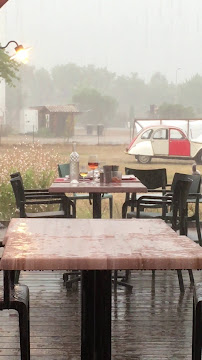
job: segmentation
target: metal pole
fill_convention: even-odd
[[[98,124],[97,126],[97,132],[98,140],[98,144],[99,146],[99,141],[100,129]]]
[[[178,83],[178,71],[182,69],[181,68],[177,68],[176,71],[176,87]]]
[[[35,136],[34,131],[34,124],[33,127],[33,144],[34,142],[34,134]]]

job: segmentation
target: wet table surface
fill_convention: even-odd
[[[6,245],[1,262],[1,268],[7,270],[64,270],[69,269],[76,270],[103,270],[126,269],[202,269],[202,248],[187,237],[178,235],[163,221],[159,219],[123,219],[119,220],[91,219],[12,219],[5,236],[4,242]]]

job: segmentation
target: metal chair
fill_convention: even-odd
[[[68,163],[64,163],[66,164],[58,164],[58,171],[59,177],[65,177],[65,176],[70,174],[70,164]],[[103,194],[101,198],[102,200],[107,199],[109,199],[109,203],[110,217],[111,219],[113,216],[113,196],[114,195],[106,193],[108,194]],[[71,196],[70,199],[74,201],[75,205],[77,200],[83,200],[87,199],[90,201],[91,199],[89,194],[82,194],[74,193],[72,198]]]
[[[193,316],[192,335],[192,360],[201,360],[202,337],[202,283],[198,283],[194,288],[193,299]]]
[[[166,191],[167,179],[166,168],[144,170],[140,169],[134,169],[125,167],[125,173],[128,175],[133,175],[137,177],[147,188],[149,193],[163,195]],[[122,207],[122,218],[131,218],[136,217],[136,211],[134,211],[137,205],[137,201],[138,197],[136,194],[126,194],[125,202]],[[143,210],[146,208],[152,209],[156,209],[161,208],[161,204],[156,204],[153,202],[149,203],[149,196],[148,198],[147,204],[143,205],[141,209]],[[150,217],[160,217],[157,212],[150,212]],[[128,207],[130,207],[130,211],[128,211]]]
[[[172,189],[173,191],[162,196],[148,196],[149,200],[147,200],[147,196],[141,196],[137,201],[137,208],[136,217],[138,218],[143,216],[149,218],[145,215],[148,213],[140,211],[142,204],[146,206],[148,201],[150,205],[152,201],[156,204],[161,205],[162,212],[161,213],[161,218],[165,220],[166,222],[171,221],[172,227],[175,231],[179,230],[180,235],[187,235],[187,222],[188,218],[187,211],[187,201],[190,191],[191,186],[193,181],[188,175],[182,174],[177,174],[174,177]],[[182,274],[181,270],[177,270],[179,285],[181,292],[184,292],[184,286]],[[193,285],[194,283],[194,279],[193,275],[192,270],[188,269],[190,280]],[[168,207],[170,207],[172,211],[167,212]],[[182,175],[180,179],[180,175]]]
[[[187,200],[187,204],[189,207],[189,204],[193,204],[192,209],[192,215],[189,215],[189,213],[187,213],[187,228],[188,226],[189,222],[195,222],[198,238],[199,245],[202,246],[201,233],[200,225],[199,212],[199,205],[201,198],[200,190],[201,184],[201,176],[197,174],[196,175],[192,175],[177,173],[175,173],[171,187],[171,193],[172,193],[176,183],[178,180],[182,180],[191,179],[192,181],[189,191],[188,197]],[[187,235],[187,230],[186,228],[186,231],[185,235]]]
[[[18,177],[21,181],[22,185],[24,189],[25,196],[28,195],[35,194],[33,193],[42,194],[49,194],[49,190],[47,189],[25,189],[24,186],[22,177],[20,172],[17,172],[10,174],[10,178],[12,179]]]
[[[29,304],[29,290],[26,285],[14,284],[10,276],[12,272],[8,271],[4,271],[4,286],[3,297],[0,301],[0,310],[9,309],[7,310],[13,309],[17,311],[19,315],[19,320],[20,342],[21,356],[21,360],[30,360],[30,327]]]
[[[76,217],[76,211],[75,204],[69,199],[65,195],[59,194],[54,195],[47,193],[33,193],[25,195],[24,188],[22,183],[22,179],[19,177],[15,177],[10,180],[12,186],[16,201],[16,206],[18,210],[19,208],[20,213],[20,217],[25,218],[25,217],[32,218],[40,218],[45,217],[52,218],[56,217],[61,218]],[[52,205],[57,204],[61,205],[61,210],[54,211],[28,212],[26,209],[27,206],[35,206],[33,207],[44,205]]]
[[[16,201],[16,206],[18,210],[19,208],[20,213],[20,217],[25,218],[76,218],[76,207],[74,203],[68,197],[63,194],[58,194],[52,195],[45,191],[44,193],[37,192],[33,192],[25,194],[23,185],[22,178],[18,176],[19,177],[13,177],[10,181],[12,186]],[[28,206],[54,205],[59,203],[60,209],[56,211],[29,212],[25,209]],[[12,274],[14,284],[18,283],[20,272],[15,270]],[[63,278],[67,285],[68,276],[72,277],[73,273],[71,272],[67,272],[63,274]],[[74,277],[71,281],[72,283],[78,280]]]

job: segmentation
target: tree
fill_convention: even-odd
[[[148,91],[149,105],[153,104],[157,104],[158,106],[163,103],[166,102],[172,103],[175,99],[175,89],[172,84],[168,84],[166,77],[159,72],[156,72],[156,73],[152,75],[151,79],[148,85]]]
[[[66,104],[70,102],[73,94],[76,88],[80,87],[83,77],[83,69],[75,64],[70,63],[68,64],[62,65],[58,65],[53,68],[51,72],[51,74],[55,88],[57,89],[57,94],[56,94],[58,101],[58,103],[62,104]]]
[[[179,104],[170,104],[164,103],[159,107],[158,112],[158,117],[161,119],[193,119],[195,116],[194,111],[192,107],[184,107],[183,105]]]
[[[110,96],[105,96],[100,93],[96,90],[91,88],[84,88],[77,92],[73,97],[74,102],[79,104],[79,109],[85,111],[86,111],[86,118],[85,120],[93,124],[97,124],[101,123],[106,124],[112,123],[115,115],[116,111],[118,105],[116,100]]]
[[[15,61],[10,59],[9,55],[2,49],[1,51],[0,49],[0,83],[3,78],[9,86],[14,86],[14,84],[13,80],[19,79],[18,78],[15,72],[18,72],[19,68],[20,65]]]
[[[179,97],[180,101],[183,105],[187,105],[188,104],[194,107],[194,108],[201,117],[202,111],[201,99],[202,87],[202,76],[198,74],[197,74],[192,77],[192,78],[181,85],[179,85]]]

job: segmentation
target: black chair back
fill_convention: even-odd
[[[22,177],[20,172],[16,172],[11,174],[10,175],[11,180],[12,179],[17,178],[21,181],[21,184],[24,190],[24,186]]]
[[[16,201],[16,206],[20,211],[20,218],[30,217],[34,217],[30,215],[32,214],[26,212],[25,209],[26,204],[33,205],[42,205],[61,204],[61,210],[52,212],[51,211],[39,213],[35,213],[35,217],[49,217],[60,217],[71,218],[69,217],[76,218],[76,209],[75,205],[67,196],[59,194],[46,194],[36,193],[32,194],[26,198],[21,180],[18,176],[10,179],[11,184],[12,186]]]
[[[187,213],[187,200],[190,190],[191,185],[193,181],[192,179],[187,178],[185,179],[180,179],[175,182],[173,191],[172,202],[173,215],[172,218],[172,228],[176,231],[178,228],[180,232],[180,235],[186,235],[187,233],[187,225],[186,221]]]
[[[10,179],[10,182],[12,186],[15,197],[16,202],[16,206],[20,211],[20,216],[22,217],[26,217],[24,207],[25,198],[24,189],[22,183],[22,181],[20,177],[15,177]]]
[[[180,173],[175,173],[173,179],[171,187],[171,191],[174,191],[175,186],[178,180],[185,180],[190,179],[192,180],[191,185],[189,190],[189,194],[195,194],[200,193],[201,177],[199,174],[193,175],[186,174]]]
[[[160,188],[164,189],[166,188],[167,180],[167,175],[166,170],[165,168],[155,169],[148,169],[150,170],[144,169],[134,169],[125,167],[125,173],[128,175],[133,175],[137,177],[141,182],[144,185],[149,189],[156,189]]]
[[[20,172],[17,172],[10,174],[10,177],[13,178],[20,177],[22,180],[21,173]]]

